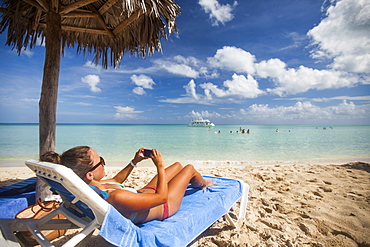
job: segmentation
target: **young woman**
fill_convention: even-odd
[[[60,156],[61,160],[61,164],[70,168],[87,183],[109,193],[106,201],[113,205],[121,214],[135,223],[142,223],[154,220],[163,220],[175,214],[179,209],[186,189],[189,183],[194,187],[202,189],[213,185],[212,181],[206,180],[196,171],[192,165],[183,166],[177,162],[165,169],[162,156],[158,150],[153,149],[150,157],[143,157],[144,148],[142,148],[137,151],[132,161],[116,175],[112,179],[102,180],[105,175],[105,161],[96,151],[87,146],[78,146],[66,151]],[[144,188],[137,190],[122,185],[136,165],[143,160],[151,158],[157,169],[157,174]]]

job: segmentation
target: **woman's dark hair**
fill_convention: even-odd
[[[46,153],[42,155],[41,154],[40,161],[53,163],[58,164],[60,164],[60,157],[58,153],[51,151],[50,151]]]
[[[86,178],[85,177],[86,173],[91,169],[92,163],[90,156],[89,151],[91,148],[88,146],[77,146],[66,151],[60,156],[61,160],[61,164],[72,169],[76,174],[86,182],[88,182]]]

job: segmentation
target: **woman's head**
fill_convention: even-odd
[[[78,146],[65,151],[61,156],[61,164],[72,169],[73,171],[87,183],[94,179],[99,180],[103,178],[105,174],[104,169],[99,167],[105,165],[104,160],[101,160],[100,156],[98,155],[96,151],[87,146]]]

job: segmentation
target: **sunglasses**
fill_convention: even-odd
[[[94,170],[100,166],[101,165],[105,166],[105,162],[103,158],[101,156],[100,158],[100,162],[94,166],[89,170],[87,171],[90,172]]]

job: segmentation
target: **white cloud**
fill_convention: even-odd
[[[350,87],[354,86],[358,83],[359,79],[356,75],[350,74],[345,72],[328,70],[319,70],[301,66],[297,69],[291,68],[283,69],[269,70],[272,71],[271,78],[275,83],[276,87],[271,89],[267,89],[268,92],[282,96],[289,94],[295,94],[305,92],[312,89],[322,90],[327,89],[334,89],[344,87]],[[269,75],[266,68],[263,75],[268,77]]]
[[[214,70],[210,72],[207,67],[203,67],[205,66],[199,68],[199,75],[200,75],[207,79],[216,78],[220,77],[219,76],[219,74],[217,70]]]
[[[18,53],[17,49],[13,49],[8,51],[7,52],[7,53],[17,55],[23,56],[24,55],[28,57],[28,58],[32,58],[32,57],[34,54],[34,52],[29,49],[27,50],[28,49],[23,49],[18,55]]]
[[[285,37],[292,39],[293,43],[293,44],[287,46],[280,49],[279,49],[280,51],[289,49],[296,48],[301,46],[303,41],[307,39],[307,36],[305,35],[300,35],[299,33],[295,32],[290,32],[285,35]]]
[[[76,105],[85,106],[92,106],[92,104],[90,103],[82,102],[79,102],[75,103]]]
[[[185,90],[186,90],[186,94],[190,97],[196,100],[200,99],[199,98],[196,92],[196,85],[194,81],[195,80],[191,80],[188,84],[184,86]]]
[[[268,89],[267,91],[272,94],[276,94],[281,96],[285,95],[301,93],[313,89],[319,90],[354,86],[361,80],[356,74],[348,73],[343,71],[333,70],[321,70],[309,68],[304,66],[300,66],[297,68],[288,68],[285,62],[281,61],[280,59],[274,58],[257,63],[255,56],[250,53],[239,48],[226,46],[221,49],[217,50],[216,54],[212,57],[208,58],[208,62],[212,67],[247,74],[248,81],[251,75],[255,77],[254,79],[257,84],[255,91],[256,92],[255,97],[262,93],[257,90],[258,86],[257,80],[260,78],[267,78],[274,82],[276,87]],[[225,92],[219,89],[215,85],[207,83],[207,86],[204,85],[208,92],[210,90],[217,95],[221,96]],[[233,83],[227,83],[231,85],[225,85],[226,81],[224,85],[228,87],[232,87]],[[238,93],[234,93],[234,95],[238,95]],[[247,99],[250,95],[246,97]]]
[[[333,97],[329,97],[315,98],[310,98],[310,99],[302,97],[300,98],[277,98],[273,100],[282,100],[299,101],[303,101],[307,100],[315,102],[329,102],[334,100],[338,100],[343,101],[343,100],[360,101],[368,101],[370,104],[370,96],[337,96]]]
[[[86,68],[90,68],[96,70],[97,70],[98,73],[100,73],[102,69],[102,66],[101,65],[97,65],[91,61],[88,61],[82,66]]]
[[[343,0],[339,1],[333,1],[335,5],[330,6],[326,12],[326,17],[315,27],[308,32],[308,36],[312,39],[312,44],[317,46],[316,50],[312,51],[312,57],[320,59],[328,58],[333,60],[330,66],[331,68],[348,72],[363,73],[369,73],[370,69],[370,2],[367,0]]]
[[[133,75],[130,77],[133,83],[134,81],[135,85],[139,86],[146,89],[153,89],[153,85],[155,85],[155,83],[152,78],[151,78],[147,76],[142,74],[143,75],[136,76],[138,75]]]
[[[180,104],[201,104],[210,105],[210,103],[205,101],[200,101],[190,97],[178,97],[180,98],[168,99],[159,100],[159,102],[167,103]]]
[[[211,99],[208,98],[202,95],[197,94],[196,89],[196,85],[194,81],[195,80],[190,80],[188,84],[182,87],[184,87],[185,88],[186,94],[181,97],[173,99],[167,99],[160,100],[158,101],[166,103],[183,104],[201,104],[208,105],[212,104]]]
[[[190,78],[196,79],[200,77],[211,78],[218,77],[218,72],[214,70],[210,72],[203,62],[192,56],[186,57],[178,55],[171,58],[163,59],[158,59],[154,61],[154,63],[156,70],[161,69],[165,70],[169,73]]]
[[[194,66],[194,62],[192,59],[188,59],[181,56],[176,56],[173,61],[171,60],[163,60],[159,59],[154,61],[155,65],[163,69],[172,74],[183,76],[190,78],[198,78],[199,76],[199,72],[195,69],[191,67]],[[180,57],[182,58],[184,59],[180,59]]]
[[[281,76],[285,73],[287,65],[282,61],[279,59],[274,58],[274,59],[265,60],[260,62],[260,63],[255,64],[257,75],[262,78],[269,78],[267,77],[277,78]]]
[[[217,50],[216,54],[212,57],[208,58],[208,62],[210,65],[212,67],[229,70],[229,71],[233,71],[238,73],[242,73],[255,74],[255,68],[254,64],[256,61],[255,56],[248,52],[236,47],[225,46],[221,49]]]
[[[143,95],[146,93],[144,89],[153,89],[153,85],[155,85],[155,83],[152,78],[149,77],[145,75],[142,74],[138,76],[136,75],[132,75],[130,78],[134,84],[138,86],[139,87],[135,87],[133,90],[134,93],[139,95]]]
[[[188,65],[180,64],[174,64],[170,65],[168,64],[165,69],[169,72],[175,74],[182,75],[191,78],[197,78],[199,77],[199,73],[195,70],[189,66]]]
[[[34,55],[34,52],[29,50],[25,50],[21,53],[23,54],[30,58]]]
[[[114,116],[115,119],[119,119],[120,120],[130,118],[134,118],[136,115],[137,114],[144,112],[142,111],[135,111],[135,109],[131,107],[126,106],[126,107],[119,106],[115,106],[116,112]]]
[[[199,66],[200,61],[194,57],[190,56],[191,57],[186,57],[179,55],[177,55],[173,57],[173,60],[178,63],[183,64],[185,64],[191,66],[195,66],[195,67]]]
[[[219,23],[225,24],[227,22],[231,21],[234,17],[232,13],[231,13],[233,10],[238,4],[236,0],[232,6],[228,4],[224,5],[222,5],[216,0],[199,0],[199,2],[198,2],[202,7],[204,9],[205,13],[209,14],[209,18],[210,18],[212,22],[212,26],[218,26]]]
[[[146,94],[145,90],[141,87],[135,87],[133,90],[134,93],[138,95],[142,95]]]
[[[39,101],[39,99],[23,98],[25,99],[20,100],[24,102],[38,103]]]
[[[251,98],[255,98],[260,95],[265,93],[258,88],[258,82],[250,75],[247,76],[247,78],[243,75],[234,74],[232,77],[232,80],[226,80],[223,84],[226,90],[218,88],[218,86],[213,84],[209,82],[200,85],[200,87],[204,89],[207,98],[212,98],[211,93],[218,97],[232,97]]]
[[[323,98],[315,98],[311,99],[311,101],[318,102],[328,102],[334,100],[344,100],[361,101],[368,101],[370,104],[370,96],[335,96],[337,97]]]
[[[228,80],[224,82],[224,86],[228,88],[226,92],[227,94],[232,95],[239,96],[243,98],[254,98],[262,94],[264,94],[264,92],[258,88],[258,82],[250,75],[247,76],[247,79],[244,75],[240,75],[234,74],[233,73],[232,80]]]
[[[239,113],[249,119],[260,120],[267,120],[271,121],[282,120],[288,120],[311,119],[352,119],[353,117],[362,118],[366,116],[366,111],[352,102],[347,103],[345,99],[343,102],[336,106],[321,107],[313,105],[311,102],[298,102],[292,106],[283,106],[271,107],[267,104],[254,104],[246,109],[241,109]]]
[[[214,118],[219,118],[222,116],[219,113],[215,112],[210,112],[206,111],[196,112],[193,110],[189,113],[190,117],[195,118],[199,117],[206,118],[211,118],[216,117]]]
[[[81,78],[81,81],[88,84],[90,87],[90,91],[96,93],[102,92],[101,91],[101,89],[96,86],[100,83],[100,77],[98,75],[94,75],[90,74],[90,75],[85,76]]]
[[[132,69],[130,69],[126,67],[111,69],[108,70],[109,72],[115,74],[115,73],[122,74],[141,74],[145,73],[146,74],[157,73],[159,69],[158,70],[158,66],[154,65],[156,66],[146,67],[136,67]]]
[[[248,98],[254,98],[260,95],[266,93],[258,88],[258,84],[256,80],[250,75],[247,76],[234,74],[232,77],[232,80],[226,80],[223,84],[225,89],[220,88],[216,85],[210,82],[199,85],[204,91],[204,95],[198,94],[196,91],[196,85],[193,79],[188,84],[184,86],[186,93],[184,96],[176,99],[170,99],[160,100],[160,102],[173,103],[182,103],[210,104],[214,103],[214,99],[213,94],[217,98],[231,97]]]

